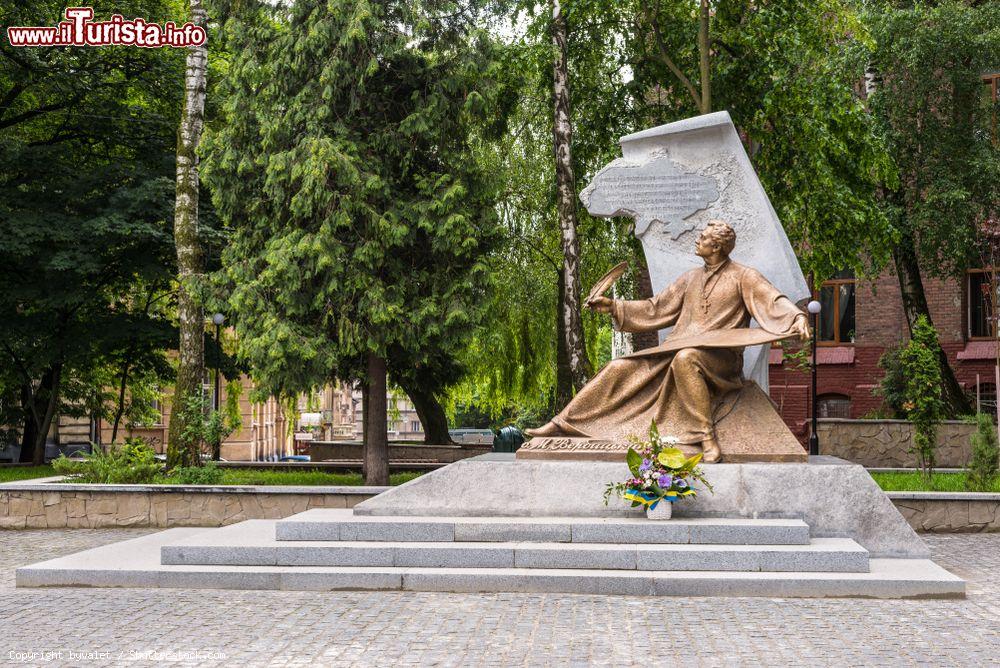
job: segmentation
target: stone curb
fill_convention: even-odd
[[[151,484],[147,485],[129,484],[40,483],[34,480],[30,483],[16,482],[0,484],[0,491],[74,492],[110,493],[117,492],[144,493],[212,493],[247,494],[306,494],[327,495],[332,494],[373,496],[390,489],[390,487],[374,486],[285,486],[275,485],[267,486],[191,485]]]
[[[889,491],[885,493],[891,500],[916,500],[939,501],[1000,501],[1000,493],[966,492],[909,491]]]

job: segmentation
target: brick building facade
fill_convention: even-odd
[[[897,277],[889,270],[873,281],[842,279],[825,285],[818,296],[829,314],[832,300],[829,295],[834,290],[854,297],[842,311],[837,311],[842,321],[854,324],[850,330],[834,332],[828,320],[821,324],[817,360],[818,416],[858,418],[881,407],[883,401],[872,393],[884,373],[877,364],[883,353],[907,341],[908,333]],[[992,408],[996,400],[995,368],[996,344],[982,329],[979,317],[985,304],[977,272],[973,270],[958,278],[938,279],[924,277],[924,287],[932,320],[958,379],[965,389]],[[787,424],[801,440],[807,439],[811,380],[807,371],[797,370],[776,347],[772,351],[769,377],[771,394]]]

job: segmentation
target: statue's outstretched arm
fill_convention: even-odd
[[[654,331],[671,326],[677,321],[682,307],[689,276],[686,272],[664,290],[650,299],[633,301],[617,300],[613,302],[611,312],[615,326],[619,331],[636,333]]]

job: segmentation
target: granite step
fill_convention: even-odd
[[[868,552],[849,538],[817,538],[804,545],[781,545],[566,543],[522,541],[500,542],[316,541],[278,541],[274,539],[274,520],[250,520],[165,545],[161,549],[162,564],[169,565],[311,566],[468,568],[587,569],[617,570],[863,572],[868,569]]]
[[[593,569],[455,568],[164,565],[160,563],[161,548],[213,530],[184,528],[165,531],[16,569],[17,587],[144,587],[206,589],[339,591],[344,590],[390,590],[456,592],[538,592],[592,594],[676,596],[849,597],[884,598],[960,598],[965,596],[965,582],[927,559],[871,559],[869,573],[774,572],[636,571]]]
[[[693,518],[679,518],[668,521],[657,521],[641,518],[551,517],[427,517],[357,516],[349,509],[313,509],[277,521],[275,536],[279,541],[366,541],[417,542],[534,542],[643,544],[808,545],[810,536],[808,524],[799,519]]]

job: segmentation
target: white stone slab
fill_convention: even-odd
[[[721,111],[648,129],[620,139],[623,156],[603,168],[579,195],[590,213],[599,216],[629,215],[636,219],[635,234],[642,241],[654,292],[660,292],[684,272],[701,264],[693,252],[695,233],[714,217],[727,221],[737,232],[737,245],[732,259],[758,270],[794,302],[808,297],[810,292],[788,238],[756,174],[727,111]],[[768,390],[767,345],[745,349],[744,376],[757,382],[764,391]]]
[[[662,572],[593,570],[492,568],[494,569],[302,567],[202,566],[165,566],[158,563],[161,547],[168,542],[193,536],[204,529],[174,529],[16,569],[17,587],[63,586],[196,588],[213,589],[395,590],[495,592],[556,592],[594,594],[671,595],[694,596],[735,595],[743,596],[919,598],[964,596],[965,582],[926,559],[872,559],[870,573],[765,573],[670,571]]]
[[[398,517],[358,516],[345,509],[313,509],[276,522],[275,536],[278,540],[327,541],[350,535],[350,540],[426,542],[430,539],[448,542],[507,542],[662,543],[803,544],[809,543],[809,526],[797,519],[696,518],[674,519],[668,522],[654,521],[641,517],[606,518],[556,517],[407,517],[403,523]],[[384,525],[394,527],[393,533],[383,530]]]

